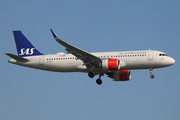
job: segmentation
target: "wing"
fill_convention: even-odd
[[[82,60],[87,67],[91,67],[92,64],[96,64],[95,65],[99,63],[101,60],[100,58],[89,53],[74,46],[68,43],[67,43],[59,38],[51,28],[51,31],[56,41],[65,47],[67,48],[65,50],[69,53],[73,54],[75,56],[79,59]]]

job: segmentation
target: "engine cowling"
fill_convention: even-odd
[[[106,59],[108,60],[103,60],[100,65],[101,66],[103,70],[119,70],[120,68],[120,60],[116,59]]]
[[[122,71],[114,72],[114,76],[113,74],[114,81],[127,81],[131,79],[131,72],[128,70],[120,70]]]

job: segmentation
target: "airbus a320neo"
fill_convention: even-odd
[[[98,52],[90,53],[76,47],[62,40],[57,36],[53,30],[51,30],[53,36],[58,43],[65,47],[67,54],[63,53],[59,53],[51,55],[45,55],[38,51],[36,48],[27,38],[21,31],[13,31],[15,41],[18,55],[15,55],[10,53],[6,53],[10,58],[9,63],[17,64],[18,65],[38,69],[49,71],[62,72],[81,72],[88,73],[89,78],[93,78],[95,75],[99,75],[99,77],[96,81],[97,84],[100,85],[102,84],[101,76],[105,74],[109,77],[116,81],[126,81],[130,80],[131,76],[130,70],[139,69],[150,69],[150,77],[154,79],[153,69],[165,67],[173,65],[176,61],[165,53],[160,51],[151,50],[127,51],[105,52]]]

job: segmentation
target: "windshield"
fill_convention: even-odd
[[[169,56],[167,54],[161,53],[160,52],[159,56]]]

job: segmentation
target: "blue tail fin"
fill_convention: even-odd
[[[23,57],[28,56],[43,55],[43,54],[38,51],[34,46],[26,37],[21,31],[13,31],[13,33],[16,45],[18,56]]]

